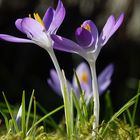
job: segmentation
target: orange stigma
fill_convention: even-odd
[[[82,25],[80,26],[88,31],[91,32],[91,28],[89,24],[85,24],[87,25]]]
[[[84,71],[81,76],[80,79],[82,82],[87,83],[88,83],[88,76],[87,72]]]

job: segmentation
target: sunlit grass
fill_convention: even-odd
[[[37,102],[36,102],[34,90],[33,89],[28,105],[27,112],[24,104],[27,104],[25,96],[25,91],[23,91],[21,104],[22,106],[22,114],[20,119],[21,125],[16,122],[16,116],[13,112],[14,106],[10,105],[6,98],[5,94],[3,92],[4,101],[5,99],[5,104],[1,103],[0,113],[3,117],[5,124],[0,126],[0,140],[18,140],[22,139],[29,140],[67,140],[66,130],[66,126],[65,121],[63,118],[58,125],[51,117],[51,115],[55,115],[56,112],[63,109],[63,105],[57,108],[50,112],[47,112],[45,108],[44,108]],[[112,106],[109,92],[107,92],[105,98],[106,106],[106,110],[110,110],[106,117],[98,127],[99,131],[97,135],[97,139],[100,140],[104,139],[105,140],[112,140],[117,139],[121,140],[126,139],[140,139],[140,129],[135,123],[136,112],[139,98],[140,94],[140,90],[138,90],[137,94],[119,109],[117,112],[113,113],[113,109]],[[84,97],[84,93],[81,88],[79,83],[79,88],[81,91],[80,95],[80,99],[76,96],[73,89],[71,89],[70,99],[71,111],[72,112],[70,120],[72,124],[70,129],[72,133],[71,139],[75,140],[79,139],[80,140],[92,140],[92,129],[92,125],[94,121],[94,117],[90,111],[94,104],[92,98],[90,104],[86,105]],[[51,123],[54,129],[51,131],[47,132],[45,127],[49,127]],[[46,115],[42,116],[39,116],[36,108],[38,108]],[[46,126],[41,122],[46,121]],[[130,112],[130,106],[134,110]],[[7,114],[9,112],[10,116]],[[77,81],[78,83],[78,78]],[[7,111],[6,109],[7,106]]]

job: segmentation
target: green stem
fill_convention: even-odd
[[[71,116],[71,112],[69,100],[69,97],[67,93],[68,93],[66,80],[64,79],[64,75],[63,75],[59,65],[56,57],[54,53],[53,49],[50,49],[48,52],[52,60],[58,75],[60,83],[60,85],[62,93],[64,104],[65,117],[66,121],[66,126],[68,138],[70,138],[71,134],[72,134],[71,129],[71,124],[70,120]]]
[[[92,89],[93,95],[94,99],[93,97],[94,101],[94,114],[95,120],[93,124],[93,133],[92,134],[94,135],[92,136],[96,138],[96,135],[98,131],[99,121],[99,110],[100,106],[99,101],[99,95],[98,91],[97,78],[96,73],[95,62],[91,61],[93,62],[89,62],[90,67],[91,71],[92,79]]]

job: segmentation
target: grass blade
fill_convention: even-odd
[[[71,109],[70,107],[71,111],[71,119],[70,117],[71,121],[70,119],[71,123],[71,139],[74,139],[72,138],[74,134],[74,113],[73,102],[73,98],[72,91],[71,89],[70,98],[70,103]]]
[[[26,115],[25,108],[25,91],[23,91],[22,98],[22,129],[23,139],[25,136],[25,113]]]
[[[19,130],[14,117],[12,111],[8,102],[4,93],[3,91],[2,93],[7,106],[9,112],[14,126],[16,133],[20,132],[19,131]]]
[[[76,79],[76,81],[78,85],[79,92],[82,93],[82,90],[79,79],[75,70],[72,71],[74,71],[74,75]]]
[[[79,79],[77,74],[75,70],[74,71],[74,76],[75,76],[78,87],[80,95],[80,101],[79,99],[80,103],[81,112],[83,112],[84,117],[87,121],[88,119],[88,113],[85,99],[85,93],[81,87]]]
[[[7,131],[8,132],[10,128],[9,127],[9,122],[7,117],[0,109],[0,112],[2,115],[4,119]]]
[[[47,120],[44,121],[55,129],[59,129],[62,133],[62,130],[60,130],[59,126],[58,126],[54,120],[53,120],[51,116],[50,117],[49,116]],[[36,102],[37,106],[44,114],[48,114],[48,113],[44,107],[38,102]]]
[[[55,113],[60,110],[65,106],[63,105],[59,107],[47,114],[36,122],[34,124],[29,130],[26,135],[30,135],[29,134],[37,125],[43,121],[45,121],[43,120]]]
[[[74,102],[77,112],[77,117],[80,119],[81,123],[84,123],[84,119],[80,108],[80,104],[79,101],[76,96],[73,90],[72,89],[72,93],[71,93],[73,97]]]
[[[136,101],[134,105],[132,116],[132,122],[135,122],[135,117],[138,103],[139,99],[139,95],[136,99]],[[139,85],[138,89],[137,94],[140,93],[140,83],[139,81]]]
[[[107,131],[107,129],[112,121],[113,121],[117,118],[125,111],[131,106],[135,103],[135,99],[137,99],[137,98],[140,94],[139,92],[138,94],[131,99],[118,111],[114,114],[108,122],[106,126],[103,130],[102,134],[102,138],[104,136],[106,131]]]
[[[111,115],[112,117],[113,115],[112,102],[111,103],[110,92],[108,90],[107,93],[105,95],[105,101],[106,105],[105,103],[105,109],[108,110],[109,110],[105,117],[105,120],[109,120]]]
[[[33,100],[34,92],[34,91],[33,89],[30,99],[28,109],[26,120],[26,124],[25,133],[26,134],[28,130],[29,120],[31,112],[31,108]]]

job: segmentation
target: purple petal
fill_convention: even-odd
[[[115,33],[122,23],[124,18],[124,13],[122,13],[117,20],[116,22],[114,16],[110,16],[107,21],[107,22],[104,27],[99,39],[99,44],[102,46],[106,44],[106,43],[113,34]]]
[[[84,26],[89,25],[90,27],[91,33],[93,37],[95,42],[98,40],[98,31],[96,26],[91,20],[87,20],[83,22],[82,26]]]
[[[115,19],[113,15],[111,15],[108,19],[105,25],[104,26],[99,38],[99,43],[100,41],[101,46],[106,45],[104,44],[108,41],[110,33],[113,28],[115,24]]]
[[[58,95],[62,96],[60,85],[59,79],[57,74],[55,70],[52,69],[50,72],[50,79],[47,80],[47,81],[50,86]]]
[[[55,34],[51,35],[51,37],[53,40],[54,41],[53,48],[58,50],[72,53],[78,53],[84,51],[83,48],[82,48],[77,44],[74,42],[70,40],[57,35],[53,35]]]
[[[98,83],[99,87],[98,85],[99,89],[99,94],[101,95],[107,88],[110,84],[111,82],[111,77],[113,73],[114,69],[114,66],[111,64],[107,66],[101,73],[98,77]]]
[[[24,18],[22,21],[21,25],[22,27],[23,32],[27,34],[28,38],[32,39],[33,37],[37,37],[41,35],[44,30],[44,27],[37,21],[32,18]]]
[[[16,37],[9,35],[4,34],[0,34],[0,39],[3,40],[11,42],[22,43],[34,43],[32,40],[21,38]]]
[[[112,30],[111,31],[110,36],[109,34],[109,38],[114,34],[121,25],[124,19],[124,13],[122,13],[118,18]]]
[[[89,45],[91,44],[92,40],[92,36],[90,32],[85,29],[81,27],[77,28],[77,29],[75,33],[76,38],[79,45],[85,47],[91,47]]]
[[[58,0],[58,3],[56,9],[56,13],[59,12],[59,11],[63,5],[62,1],[60,0]]]
[[[87,95],[91,90],[91,76],[89,68],[87,64],[85,63],[81,63],[76,69],[76,73],[79,79],[79,80],[81,87],[85,92]],[[78,85],[74,74],[72,84],[75,90],[76,89],[78,88]]]
[[[53,8],[49,7],[46,12],[43,18],[43,22],[46,28],[46,30],[48,30],[50,26],[53,19],[54,13],[54,12]]]
[[[48,83],[53,90],[60,96],[62,96],[61,90],[60,83],[57,73],[53,68],[50,72],[50,79],[47,80]],[[67,84],[69,94],[71,90],[71,84],[67,79]]]
[[[17,19],[15,23],[16,28],[22,32],[23,32],[21,24],[23,19]]]
[[[62,0],[59,0],[56,10],[54,14],[53,20],[50,26],[49,30],[52,32],[56,32],[59,27],[63,21],[65,16],[65,9],[62,2],[60,1]]]

